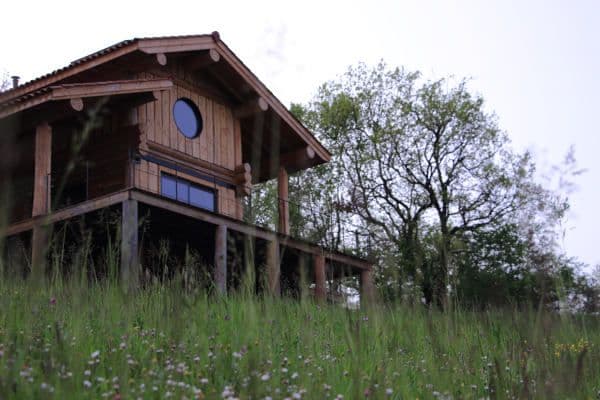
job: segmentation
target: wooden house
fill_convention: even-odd
[[[32,274],[43,274],[47,259],[46,248],[49,228],[60,222],[108,208],[119,210],[121,234],[120,277],[130,285],[136,285],[144,263],[144,245],[158,236],[140,237],[139,216],[150,214],[154,232],[171,234],[175,242],[195,243],[211,263],[215,288],[224,293],[229,287],[228,274],[240,265],[230,256],[231,248],[251,237],[263,251],[268,290],[275,294],[280,292],[282,275],[295,273],[299,265],[309,265],[309,275],[318,298],[326,296],[326,280],[340,273],[358,275],[365,293],[372,293],[371,264],[363,259],[326,249],[289,235],[288,174],[327,162],[331,155],[308,129],[301,124],[215,33],[209,35],[145,38],[124,41],[74,61],[65,67],[4,92],[0,94],[0,178],[5,185],[4,194],[14,199],[1,235],[6,238],[16,235],[29,235]],[[277,178],[279,198],[278,232],[244,222],[242,201],[256,183]]]

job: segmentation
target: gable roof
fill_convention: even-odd
[[[73,76],[131,53],[138,52],[149,54],[162,54],[208,50],[215,49],[223,59],[245,82],[253,90],[264,99],[277,115],[313,149],[315,153],[322,162],[330,161],[331,154],[316,138],[277,98],[236,55],[221,39],[218,31],[211,34],[199,35],[137,38],[120,42],[74,61],[64,67],[32,80],[10,90],[0,93],[0,108],[9,104],[25,100],[48,90],[47,88]]]

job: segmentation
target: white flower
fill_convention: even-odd
[[[98,350],[96,351],[95,351],[91,354],[91,358],[93,359],[97,358],[100,354],[100,351]]]
[[[89,376],[91,375],[91,371],[89,370],[85,370],[84,373],[85,376]]]
[[[297,379],[299,375],[297,372],[294,372],[291,376],[292,379]]]
[[[270,378],[270,374],[268,373],[266,373],[262,375],[261,378],[262,381],[268,381]]]
[[[393,394],[393,390],[391,388],[387,388],[385,392],[387,396],[391,396]]]
[[[92,384],[90,381],[86,380],[85,381],[84,379],[83,384],[85,388],[89,388],[93,385]]]

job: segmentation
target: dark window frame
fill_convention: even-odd
[[[218,191],[205,185],[199,184],[193,181],[169,173],[161,172],[160,179],[160,194],[165,197],[196,208],[212,212],[218,213]],[[198,205],[192,203],[190,193],[192,188],[196,189],[202,192],[212,195],[213,201],[212,209]],[[165,192],[163,181],[165,179],[171,180],[175,182],[175,192],[173,196]],[[180,186],[186,187],[187,196],[185,196],[185,199],[180,198]]]

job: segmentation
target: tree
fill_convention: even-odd
[[[422,256],[419,244],[419,232],[425,224],[435,231],[437,258],[433,292],[438,304],[445,302],[454,244],[465,234],[495,225],[521,206],[539,188],[532,183],[533,164],[528,154],[517,154],[508,150],[508,137],[499,129],[495,116],[485,112],[483,98],[469,93],[465,80],[454,85],[447,79],[423,83],[419,74],[397,69],[390,70],[383,62],[371,70],[363,65],[348,70],[341,80],[323,85],[305,113],[309,126],[318,132],[336,156],[337,168],[343,171],[339,186],[347,190],[346,206],[359,215],[365,225],[376,227],[373,231],[395,246],[408,276],[413,279],[419,276],[418,265]]]

